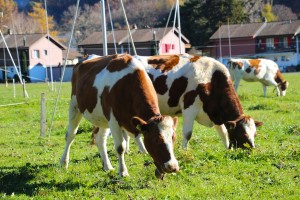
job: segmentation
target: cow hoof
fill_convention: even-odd
[[[162,173],[157,169],[156,168],[155,173],[156,178],[163,180],[165,175],[166,174]]]
[[[126,171],[124,172],[119,173],[120,177],[128,177],[129,175],[130,174]]]

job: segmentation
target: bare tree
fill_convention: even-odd
[[[272,10],[275,15],[277,16],[277,20],[280,21],[290,20],[294,20],[298,18],[297,15],[298,14],[292,13],[294,12],[290,9],[292,8],[287,7],[284,5],[274,5]]]

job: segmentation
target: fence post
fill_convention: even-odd
[[[15,83],[15,79],[13,79],[13,93],[14,99],[16,96]]]
[[[40,135],[43,137],[45,137],[46,133],[46,106],[45,93],[42,93],[41,96],[41,122],[40,120],[41,126],[41,131]]]
[[[23,88],[23,93],[24,97],[28,98],[29,97],[27,92],[26,89],[25,85],[25,81],[23,78],[23,86],[22,84]]]

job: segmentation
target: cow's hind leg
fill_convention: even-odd
[[[109,123],[112,135],[113,135],[114,141],[115,150],[116,150],[118,157],[118,165],[119,163],[118,172],[119,176],[123,177],[128,176],[129,176],[127,168],[125,162],[125,158],[126,142],[123,136],[122,128],[119,126],[117,121],[115,120],[111,120]]]
[[[76,101],[75,97],[73,97],[70,103],[69,110],[69,120],[68,131],[65,137],[66,143],[65,149],[63,154],[60,160],[60,165],[65,167],[67,170],[68,166],[69,160],[70,149],[75,137],[76,133],[78,129],[79,124],[82,117],[82,115],[79,111],[77,107]]]
[[[135,137],[133,134],[127,131],[125,131],[124,130],[123,135],[126,141],[126,153],[130,152],[129,151],[130,139],[130,137],[134,137],[135,142],[138,146],[138,152],[141,153],[147,153],[147,151],[145,147],[142,139],[142,135],[140,134]]]
[[[107,171],[108,170],[113,170],[113,168],[109,159],[107,152],[107,138],[110,133],[110,129],[105,129],[99,128],[98,132],[93,134],[95,135],[94,136],[99,153],[101,157],[103,170]]]

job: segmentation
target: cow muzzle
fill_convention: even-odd
[[[156,168],[155,172],[155,176],[158,178],[163,180],[165,173],[177,173],[179,171],[179,167],[178,162],[177,160],[173,160],[169,161],[165,163],[163,164],[165,165],[160,165],[156,163],[155,164],[157,168]]]

